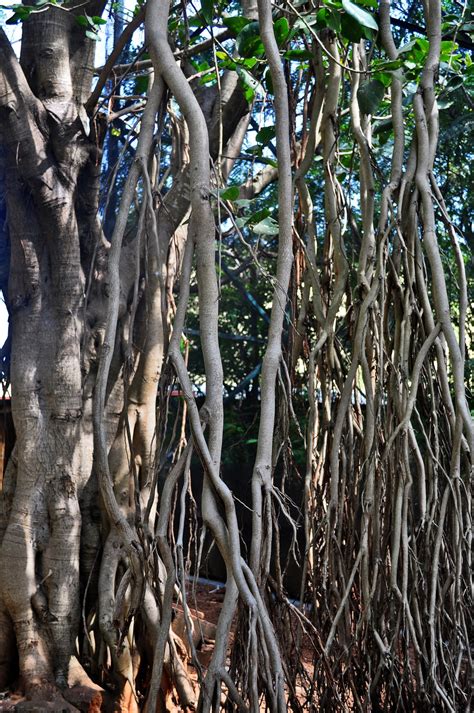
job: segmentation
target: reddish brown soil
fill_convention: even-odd
[[[0,692],[0,713],[17,711],[19,713],[44,713],[48,710],[53,710],[57,713],[62,710],[66,711],[69,703],[71,711],[79,710],[85,713],[116,712],[116,706],[106,692],[99,693],[80,686],[76,686],[65,694],[65,707],[61,709],[61,704],[57,702],[35,704],[27,700],[18,692]],[[213,640],[214,628],[217,623],[225,593],[225,588],[211,585],[197,584],[193,587],[190,583],[187,594],[188,604],[194,619],[200,621],[199,630],[203,636],[197,637],[196,644],[198,658],[204,669],[208,666],[213,650]],[[176,614],[173,624],[173,628],[178,635],[184,634],[184,619],[181,608],[176,606]],[[172,695],[167,698],[167,712],[176,713],[183,710],[175,701]],[[303,662],[308,672],[311,667],[311,649],[308,644],[303,650]],[[198,679],[196,670],[188,660],[188,672],[192,680],[197,684]]]

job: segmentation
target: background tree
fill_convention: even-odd
[[[114,683],[118,710],[163,709],[168,681],[183,707],[294,710],[466,709],[470,705],[471,501],[473,426],[464,384],[469,343],[467,245],[472,233],[469,223],[470,180],[470,145],[461,138],[454,153],[447,146],[449,132],[470,131],[472,18],[431,0],[422,8],[334,0],[321,4],[288,2],[273,9],[268,0],[171,5],[149,0],[124,27],[92,90],[94,45],[107,11],[105,3],[15,5],[12,21],[22,23],[20,58],[0,31],[1,184],[8,216],[0,234],[2,255],[9,252],[8,303],[12,328],[11,391],[17,441],[4,478],[0,564],[0,681],[4,687],[15,677],[15,656],[26,696],[61,710],[78,702],[78,683],[100,698],[100,687]],[[191,506],[190,467],[194,452],[200,473],[198,521],[218,547],[226,569],[226,590],[210,666],[203,670],[189,641],[199,685],[192,683],[171,625],[173,605],[181,601],[190,637],[193,625],[187,602],[183,512]],[[241,516],[223,470],[236,439],[246,442],[245,461],[251,464],[249,532],[239,535]],[[290,548],[301,572],[300,606],[288,600],[282,523],[295,535]],[[133,50],[132,37],[144,23],[145,47]],[[313,661],[303,665],[302,638],[313,647]],[[290,499],[301,483],[302,511]],[[243,426],[237,414],[247,411],[256,416]],[[174,518],[174,502],[179,493],[182,517]],[[184,396],[177,406],[169,395],[176,389]],[[101,175],[102,147],[109,155]]]

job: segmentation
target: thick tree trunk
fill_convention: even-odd
[[[0,42],[3,72],[2,139],[6,153],[6,199],[11,247],[11,269],[8,289],[12,330],[11,390],[16,437],[16,481],[0,555],[1,602],[15,633],[21,674],[27,691],[47,684],[65,685],[79,620],[81,516],[79,500],[91,474],[92,446],[89,399],[84,399],[82,355],[85,278],[81,260],[80,232],[76,212],[79,178],[90,160],[92,144],[85,131],[82,104],[90,84],[91,42],[85,39],[70,14],[52,9],[25,26],[20,67],[3,36]]]

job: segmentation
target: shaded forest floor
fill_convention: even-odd
[[[214,648],[215,630],[225,593],[225,586],[221,585],[198,583],[194,584],[190,582],[188,587],[187,598],[192,617],[194,629],[193,638],[199,663],[204,674],[211,659]],[[112,692],[108,690],[92,692],[88,689],[78,686],[64,694],[72,706],[69,710],[79,710],[85,713],[126,713],[126,709],[119,706]],[[41,713],[51,710],[57,713],[61,710],[57,703],[51,703],[51,707],[46,703],[35,704],[25,699],[20,692],[13,690],[0,692],[0,712]],[[183,611],[180,606],[175,606],[175,613],[173,621],[173,631],[186,642],[186,627]],[[176,700],[174,689],[170,689],[166,698],[166,708],[161,710],[161,713],[177,713],[184,710]],[[302,651],[302,662],[309,674],[312,667],[310,646],[308,642]],[[198,671],[192,663],[188,647],[187,668],[189,676],[198,689]],[[306,697],[301,689],[301,701]],[[230,637],[234,636],[235,622]]]

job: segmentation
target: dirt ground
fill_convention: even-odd
[[[214,646],[215,630],[225,593],[225,586],[214,583],[207,584],[200,582],[195,584],[189,583],[187,594],[187,602],[193,618],[195,633],[194,638],[198,659],[204,671],[209,664]],[[69,710],[79,710],[85,713],[119,713],[111,695],[105,691],[93,691],[79,687],[70,690],[65,695],[70,703],[75,707]],[[28,701],[18,692],[9,690],[0,692],[0,712],[35,713],[45,713],[49,710],[59,711],[57,703],[35,705]],[[173,622],[173,629],[177,635],[186,640],[184,615],[181,607],[176,606]],[[168,713],[178,713],[183,710],[171,693],[167,699],[166,705]],[[189,657],[187,666],[190,677],[197,685],[198,679],[197,672],[191,662]],[[303,659],[305,668],[310,667],[311,655],[310,648],[305,646],[303,652]]]

